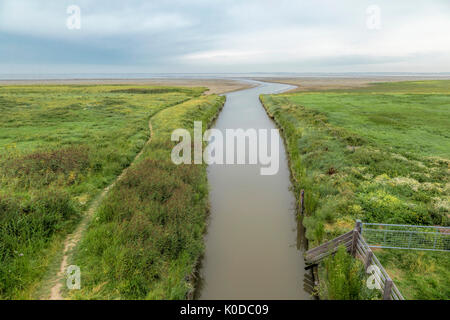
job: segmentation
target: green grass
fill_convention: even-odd
[[[170,153],[175,143],[169,140],[173,129],[183,128],[192,130],[194,121],[203,121],[203,128],[207,128],[222,107],[225,98],[207,95],[166,109],[157,114],[151,119],[154,133],[151,143],[145,149],[142,159],[132,166],[125,176],[110,193],[99,208],[76,253],[73,263],[81,267],[82,286],[81,290],[72,292],[70,297],[76,299],[185,299],[193,289],[192,276],[199,258],[203,252],[203,236],[206,225],[206,218],[208,207],[208,190],[205,165],[174,165],[170,159]]]
[[[347,94],[337,93],[308,94],[296,95],[289,99],[293,104],[306,106],[310,110],[316,110],[322,113],[330,124],[344,128],[350,132],[362,137],[369,143],[389,151],[402,154],[409,153],[450,158],[450,139],[448,112],[449,101],[447,94],[425,94],[385,93],[369,93]]]
[[[61,242],[65,235],[72,230],[93,198],[119,174],[132,161],[149,137],[148,120],[161,110],[200,97],[204,89],[132,86],[5,86],[0,88],[0,193],[0,298],[7,299],[32,298],[38,284],[48,268],[53,256],[59,252]]]
[[[435,299],[448,300],[450,297],[450,260],[448,252],[428,252],[420,251],[392,250],[385,249],[375,252],[376,255],[393,279],[403,295],[408,299],[424,299],[428,300]]]
[[[352,229],[355,218],[368,222],[398,223],[428,225],[449,225],[450,147],[450,81],[422,81],[377,84],[353,90],[335,90],[265,96],[261,98],[268,112],[284,131],[296,193],[305,188],[306,209],[304,223],[307,230],[306,234],[311,247]],[[399,283],[400,290],[405,289],[407,298],[450,298],[450,273],[446,267],[450,258],[447,253],[425,254],[426,259],[431,259],[436,267],[430,274],[411,275],[408,265],[402,265],[392,278]],[[404,253],[380,253],[380,258],[387,266],[396,264],[394,258]],[[431,282],[412,280],[421,276],[441,283],[429,289]]]

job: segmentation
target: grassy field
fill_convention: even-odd
[[[129,86],[8,86],[0,87],[0,109],[2,116],[0,120],[0,298],[7,299],[33,298],[39,282],[44,276],[52,260],[62,249],[62,240],[67,233],[73,230],[84,211],[104,187],[111,183],[122,170],[129,165],[148,139],[150,134],[148,124],[149,119],[164,109],[180,105],[201,107],[210,104],[215,105],[221,99],[216,96],[202,97],[203,88],[190,89],[184,88]]]
[[[208,190],[205,165],[174,165],[170,159],[170,153],[175,143],[170,141],[171,132],[177,128],[193,129],[193,121],[203,121],[203,128],[207,128],[223,105],[224,97],[210,96],[203,96],[161,111],[151,119],[154,135],[151,142],[146,148],[142,160],[132,166],[124,178],[114,188],[98,210],[93,221],[75,255],[74,264],[81,266],[83,283],[82,290],[72,292],[71,298],[81,299],[185,299],[193,289],[192,276],[199,258],[203,252],[203,235],[205,230],[208,205]]]
[[[261,98],[268,112],[283,130],[289,155],[296,193],[305,188],[306,209],[304,221],[311,247],[350,230],[356,218],[366,222],[374,222],[448,226],[450,222],[450,177],[449,173],[450,153],[450,80],[388,83],[379,83],[367,87],[350,90],[333,90],[265,96]],[[404,294],[407,298],[450,299],[450,258],[447,253],[406,252],[391,250],[381,250],[376,253]]]

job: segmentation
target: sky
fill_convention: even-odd
[[[318,0],[312,1],[292,0],[83,0],[0,0],[0,74],[61,73],[193,73],[308,72],[450,72],[450,0],[372,0]],[[75,5],[79,12],[71,10]]]

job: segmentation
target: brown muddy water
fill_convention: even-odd
[[[209,165],[208,170],[211,209],[208,228],[205,238],[206,248],[200,271],[200,278],[197,285],[196,298],[201,299],[311,299],[310,295],[303,289],[304,265],[301,247],[297,243],[296,199],[290,189],[290,174],[284,146],[279,135],[279,170],[276,175],[260,175],[260,165]],[[276,129],[275,124],[267,115],[259,100],[259,94],[277,93],[289,90],[294,86],[272,83],[256,82],[260,86],[227,94],[227,101],[213,128],[222,130],[225,137],[225,129]]]

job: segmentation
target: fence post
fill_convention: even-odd
[[[352,245],[351,250],[352,257],[356,255],[357,247],[357,243],[359,236],[359,234],[355,228],[353,231]]]
[[[356,219],[355,228],[360,234],[362,231],[362,224],[361,220],[358,219],[357,221]]]
[[[305,214],[304,213],[304,190],[302,189],[300,193],[300,203],[301,215]]]
[[[366,259],[365,264],[365,269],[367,272],[367,270],[371,263],[372,262],[373,252],[369,249]]]
[[[387,280],[386,278],[384,289],[383,296],[383,300],[390,300],[391,298],[391,294],[393,282],[392,281],[389,277]]]
[[[359,237],[361,233],[361,221],[356,219],[355,228],[353,231],[353,237],[352,242],[351,253],[354,257],[356,255],[357,249],[357,244]]]

